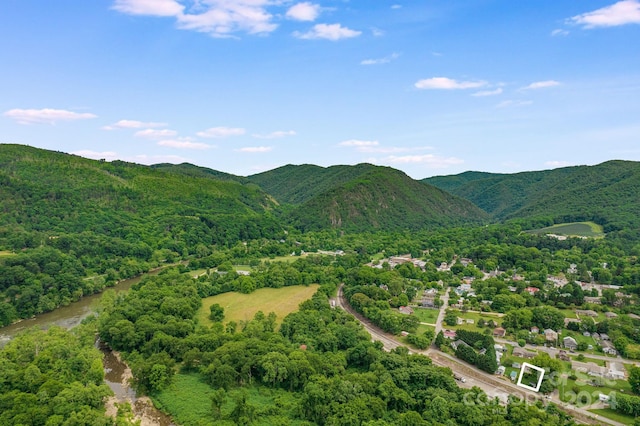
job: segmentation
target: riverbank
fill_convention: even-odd
[[[131,382],[133,378],[132,372],[130,368],[122,358],[119,352],[114,351],[104,344],[98,342],[97,346],[103,354],[103,363],[105,374],[105,383],[110,387],[114,394],[112,397],[108,398],[105,404],[106,410],[106,414],[111,417],[116,418],[118,411],[117,404],[122,404],[127,403],[131,406],[135,421],[140,421],[140,426],[175,426],[171,418],[154,407],[153,403],[149,397],[145,396],[138,397],[131,386]]]

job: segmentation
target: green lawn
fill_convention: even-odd
[[[267,288],[259,289],[250,294],[245,294],[234,292],[225,293],[203,299],[203,304],[198,314],[198,318],[201,324],[212,324],[208,318],[210,311],[209,307],[216,302],[224,308],[224,322],[235,321],[247,321],[252,320],[256,312],[261,311],[267,314],[270,312],[276,312],[278,324],[287,315],[292,312],[297,311],[300,303],[310,298],[316,291],[319,285],[310,285],[308,286],[296,286],[284,287],[279,289]]]
[[[163,411],[171,415],[178,424],[185,426],[236,425],[228,417],[235,405],[234,399],[244,391],[247,396],[247,403],[255,408],[255,419],[252,425],[263,425],[282,424],[286,418],[286,424],[301,425],[305,423],[291,419],[297,403],[295,395],[279,389],[273,389],[258,385],[251,386],[243,389],[235,389],[228,392],[226,401],[222,408],[223,420],[214,419],[212,409],[211,396],[214,389],[202,380],[200,376],[195,374],[178,374],[174,376],[173,382],[170,386],[153,397],[154,404]]]
[[[586,357],[580,362],[586,362],[584,363],[592,362],[599,366],[606,366],[606,361],[599,359],[587,357]],[[578,356],[571,355],[570,357],[574,360],[578,361],[580,361],[576,359],[577,357]]]
[[[191,277],[196,278],[207,273],[207,269],[196,269],[198,270],[193,270],[188,272]]]
[[[625,415],[609,408],[605,408],[603,409],[589,409],[588,411],[597,415],[605,417],[610,419],[624,424],[633,425],[635,421],[635,418],[631,416]]]
[[[435,327],[427,325],[421,324],[417,327],[416,334],[422,335],[425,331],[430,330],[434,331],[435,329]]]
[[[561,400],[571,403],[570,399],[574,397],[574,385],[580,394],[585,393],[589,395],[591,400],[590,403],[596,402],[597,395],[602,394],[608,395],[612,392],[631,393],[631,388],[627,380],[616,380],[596,378],[589,377],[585,379],[579,378],[586,375],[580,373],[578,380],[566,379],[566,385],[561,385],[559,388]],[[602,380],[603,386],[594,386],[588,383],[591,379]],[[585,401],[574,401],[575,405],[584,405]],[[582,402],[582,404],[578,404],[578,402]]]
[[[414,315],[422,322],[433,324],[436,322],[438,315],[439,311],[438,309],[422,308],[414,308]]]
[[[4,251],[0,250],[0,257],[6,256],[10,256],[15,255],[15,253],[8,251]]]
[[[449,326],[445,324],[443,326],[446,328],[457,330],[458,329],[463,329],[471,331],[482,332],[487,328],[485,327],[478,327],[477,325],[479,320],[483,319],[487,322],[492,319],[495,323],[500,324],[503,314],[495,313],[489,313],[467,312],[463,312],[458,310],[454,310],[456,313],[457,317],[467,320],[467,319],[471,319],[475,322],[472,324],[467,324],[467,323],[460,325]]]
[[[526,231],[527,233],[538,234],[552,234],[569,236],[588,237],[596,237],[594,238],[604,237],[603,227],[593,222],[574,222],[572,223],[567,223],[557,224],[552,226],[539,229]]]
[[[560,310],[566,318],[577,319],[577,314],[576,316],[575,310],[571,309],[562,309]]]

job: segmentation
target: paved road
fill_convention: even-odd
[[[440,308],[435,327],[435,336],[442,330],[442,325],[444,320],[445,312],[448,307],[449,303],[450,292],[451,288],[448,286],[442,299],[442,304]]]
[[[411,354],[422,354],[429,357],[435,365],[450,368],[456,374],[466,378],[466,383],[459,383],[460,387],[469,388],[476,385],[491,397],[498,397],[502,403],[506,403],[508,396],[513,395],[528,401],[534,401],[543,398],[541,394],[527,390],[514,384],[508,380],[481,371],[471,365],[438,350],[431,348],[425,351],[408,349]],[[341,284],[338,290],[338,295],[336,299],[336,305],[352,315],[361,322],[365,329],[371,336],[373,341],[380,341],[383,345],[384,349],[388,351],[400,346],[406,346],[397,341],[395,336],[386,333],[373,324],[368,320],[353,310],[344,297]],[[594,414],[576,407],[567,405],[560,401],[557,394],[550,399],[562,410],[573,416],[576,421],[587,424],[607,424],[617,426],[623,426],[623,424],[612,420],[600,417],[594,420]]]

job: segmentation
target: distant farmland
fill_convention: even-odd
[[[571,223],[567,223],[557,224],[552,226],[539,229],[526,231],[528,233],[540,235],[547,234],[552,234],[565,236],[586,237],[599,238],[605,235],[601,226],[592,222],[575,222]]]
[[[203,305],[198,316],[201,324],[209,324],[210,305],[217,303],[224,308],[224,323],[252,320],[256,312],[261,311],[266,315],[270,312],[276,313],[279,324],[286,315],[297,310],[300,303],[310,298],[316,291],[319,285],[311,285],[307,286],[290,286],[277,289],[271,288],[261,288],[250,294],[245,294],[234,292],[225,293],[203,299]]]

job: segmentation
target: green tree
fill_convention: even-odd
[[[640,394],[640,367],[632,366],[629,373],[629,378],[628,380],[634,393],[639,394]]]
[[[224,308],[220,305],[216,303],[210,306],[210,310],[209,319],[215,322],[219,322],[223,320],[224,318]]]

